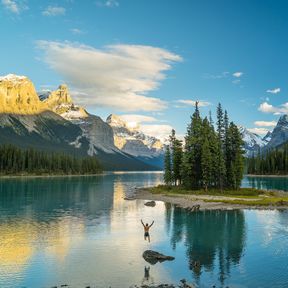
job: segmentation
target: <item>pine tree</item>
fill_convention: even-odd
[[[242,177],[243,179],[244,167],[244,155],[243,157],[244,152],[242,148],[243,146],[243,142],[240,131],[239,130],[237,126],[232,122],[231,121],[229,128],[230,133],[228,134],[231,134],[231,166],[233,178],[231,179],[232,183],[232,188],[237,189],[239,189],[241,185]]]
[[[164,181],[166,185],[171,185],[172,181],[172,177],[171,164],[171,159],[170,148],[168,145],[165,152],[164,167]]]
[[[195,110],[191,118],[191,122],[187,130],[187,134],[185,140],[185,148],[184,159],[182,168],[183,174],[183,181],[184,185],[190,188],[197,189],[201,187],[202,178],[201,171],[201,153],[202,149],[201,148],[202,144],[201,140],[202,140],[201,134],[202,126],[202,121],[199,110],[197,101],[195,105]]]
[[[203,140],[201,156],[202,179],[202,182],[205,190],[207,191],[209,186],[210,187],[211,187],[212,167],[213,169],[212,162],[212,156],[211,154],[209,141],[211,134],[211,127],[209,122],[207,118],[205,118],[203,122],[203,129],[202,134]]]
[[[176,133],[174,129],[173,128],[171,134],[169,138],[170,142],[170,146],[172,151],[172,177],[175,187],[177,184],[181,184],[181,169],[183,153],[182,142],[176,138]]]
[[[220,190],[223,190],[225,183],[226,177],[225,156],[224,152],[225,132],[223,114],[223,112],[221,104],[219,102],[217,109],[217,134],[218,132],[217,154],[218,174],[217,185]]]

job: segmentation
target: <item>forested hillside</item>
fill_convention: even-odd
[[[48,174],[52,175],[63,174],[93,174],[101,172],[102,168],[98,161],[95,157],[84,157],[86,158],[75,157],[61,153],[49,153],[32,149],[23,150],[11,145],[2,145],[0,148],[0,175],[15,175],[24,174],[39,175]]]

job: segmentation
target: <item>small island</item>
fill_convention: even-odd
[[[204,210],[229,209],[284,209],[288,208],[288,200],[287,193],[279,191],[269,191],[250,188],[241,188],[241,184],[245,169],[245,162],[249,164],[249,172],[254,167],[265,167],[260,163],[265,161],[265,155],[257,156],[258,161],[245,159],[241,134],[238,128],[233,122],[229,122],[227,110],[224,113],[220,102],[217,108],[217,119],[215,125],[210,114],[210,120],[207,116],[202,120],[196,101],[195,110],[191,118],[191,122],[188,127],[184,146],[180,140],[176,138],[174,129],[169,138],[169,144],[166,150],[165,158],[164,179],[165,185],[160,185],[156,187],[144,188],[136,189],[135,198],[155,201],[159,200],[186,208],[192,211]],[[282,154],[286,154],[287,146],[283,152],[279,151],[276,158],[283,159]],[[266,156],[269,160],[272,156],[269,152]]]
[[[175,187],[160,185],[156,187],[144,188],[137,188],[133,199],[141,199],[159,201],[174,204],[181,207],[186,208],[192,211],[203,210],[220,210],[243,209],[288,209],[288,200],[287,193],[279,191],[268,191],[249,188],[243,188],[236,190],[226,190],[221,192],[220,190],[189,190],[179,187]],[[199,204],[199,209],[196,208]]]

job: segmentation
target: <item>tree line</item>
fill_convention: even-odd
[[[250,174],[260,174],[265,175],[269,174],[273,175],[282,174],[288,174],[288,143],[286,143],[280,148],[272,150],[266,153],[257,153],[257,155],[254,155],[246,160],[247,169],[247,173]]]
[[[32,149],[32,148],[24,150],[12,145],[2,145],[0,148],[0,174],[4,175],[25,174],[34,174],[38,175],[45,174],[92,174],[101,172],[102,170],[101,166],[97,159],[93,157],[88,157],[80,158],[61,153],[50,153]]]
[[[217,108],[217,120],[215,124],[216,130],[210,112],[210,116],[203,119],[200,114],[197,101],[195,109],[188,126],[184,144],[177,137],[174,129],[169,138],[169,144],[165,152],[164,167],[164,181],[166,185],[181,185],[188,189],[223,189],[239,189],[244,171],[244,154],[242,137],[238,128],[234,123],[229,121],[228,114],[225,109],[224,113],[220,102]]]

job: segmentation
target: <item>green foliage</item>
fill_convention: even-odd
[[[58,174],[93,174],[101,172],[102,168],[96,158],[92,157],[78,158],[58,153],[49,153],[32,149],[22,150],[12,145],[2,145],[0,148],[0,175],[7,175],[30,174],[36,175],[51,174],[55,175]]]
[[[247,170],[248,174],[275,175],[283,175],[283,174],[287,175],[288,173],[288,142],[281,147],[268,152],[268,153],[264,154],[259,152],[256,156],[254,154],[250,159],[249,157],[246,161]]]
[[[171,164],[171,158],[170,149],[171,148],[167,147],[165,152],[164,167],[164,181],[166,185],[171,185],[172,181],[172,177]]]
[[[170,148],[172,152],[172,166],[171,168],[172,174],[171,174],[174,185],[181,184],[182,179],[181,170],[182,160],[183,156],[183,152],[182,141],[178,140],[175,135],[176,133],[174,129],[173,129],[169,138],[170,144]]]
[[[175,132],[173,129],[170,139],[170,148],[172,152],[172,160],[170,160],[172,180],[175,186],[181,184],[187,189],[200,190],[217,189],[221,191],[225,189],[239,189],[243,177],[244,169],[243,145],[241,135],[237,127],[233,122],[229,122],[227,110],[224,114],[220,103],[218,106],[217,113],[216,131],[214,128],[212,117],[202,119],[198,107],[198,103],[196,103],[194,112],[191,118],[191,122],[188,126],[187,130],[187,134],[185,138],[185,145],[183,148],[181,141],[177,140],[175,136]],[[164,177],[168,177],[170,172],[165,160],[165,172]]]
[[[221,191],[218,189],[210,189],[206,191],[202,189],[198,190],[193,190],[185,189],[185,187],[181,186],[170,186],[168,187],[164,185],[158,185],[157,187],[149,188],[148,187],[149,192],[157,194],[176,194],[174,195],[180,194],[197,195],[201,195],[206,194],[204,195],[219,196],[226,196],[241,197],[246,198],[265,195],[268,197],[272,196],[275,197],[279,197],[279,196],[267,191],[253,188],[241,188],[236,190],[234,189],[223,189],[225,190]]]

